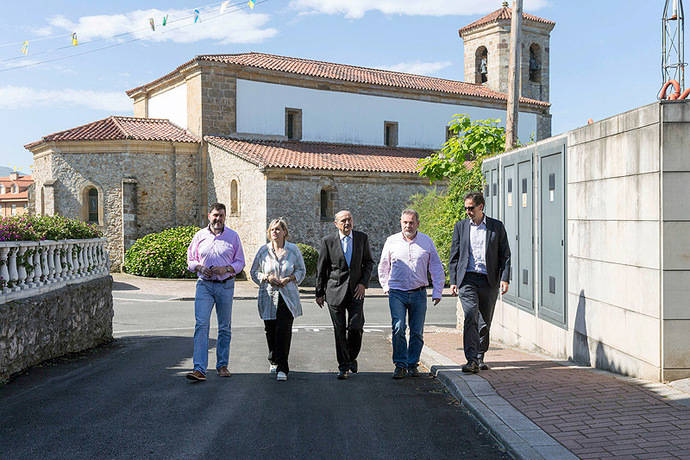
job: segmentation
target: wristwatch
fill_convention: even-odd
[[[228,273],[230,272],[229,266],[226,266],[225,268],[225,272]]]

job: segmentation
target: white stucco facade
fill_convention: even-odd
[[[398,145],[402,147],[437,148],[445,141],[446,126],[454,114],[463,113],[469,115],[472,120],[489,119],[505,120],[506,111],[465,105],[456,105],[324,90],[317,90],[299,87],[237,79],[237,132],[267,135],[285,135],[285,108],[302,109],[302,140],[345,143],[365,145],[384,145],[384,121],[398,122]],[[528,142],[531,136],[536,137],[537,124],[536,115],[531,113],[519,113],[519,137],[522,142]]]
[[[187,88],[186,82],[149,97],[148,102],[148,118],[161,118],[168,119],[175,124],[185,129],[187,128]]]

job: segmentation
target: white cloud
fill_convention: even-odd
[[[260,42],[277,34],[277,29],[264,27],[270,18],[268,14],[259,14],[242,10],[227,11],[221,16],[217,7],[212,9],[202,9],[199,21],[194,25],[193,13],[189,10],[168,10],[164,11],[156,9],[138,10],[122,14],[87,16],[81,17],[75,22],[62,15],[55,16],[49,19],[50,27],[70,33],[77,32],[79,42],[86,42],[97,39],[106,39],[125,40],[133,38],[156,42],[190,43],[206,39],[218,41],[223,44],[236,43],[253,43]],[[156,30],[151,30],[148,18],[154,18]],[[162,26],[162,18],[168,14],[167,26]]]
[[[360,18],[369,11],[378,11],[385,14],[392,14],[430,16],[463,15],[485,14],[500,8],[500,3],[483,0],[382,0],[375,1],[365,0],[291,0],[290,6],[304,13],[341,14],[349,18]],[[524,11],[535,11],[547,5],[549,0],[525,0],[523,8]]]
[[[432,75],[440,70],[448,67],[452,65],[452,61],[428,62],[422,62],[417,60],[417,61],[404,62],[389,66],[383,66],[382,69],[399,72],[410,73],[420,75]]]
[[[0,109],[23,109],[37,107],[52,107],[59,108],[76,106],[112,112],[130,112],[132,108],[131,102],[124,92],[113,92],[73,89],[51,90],[12,86],[1,86],[0,91]]]

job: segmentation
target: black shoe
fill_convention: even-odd
[[[346,370],[340,370],[337,376],[337,379],[342,380],[344,380],[348,378],[348,371]]]
[[[419,371],[417,366],[415,366],[407,369],[407,376],[412,377],[418,377],[421,375]]]
[[[489,370],[490,368],[483,360],[483,358],[479,358],[478,361],[478,366],[480,370]]]
[[[476,361],[469,361],[468,363],[462,366],[462,372],[465,373],[478,373],[480,369]]]
[[[392,378],[395,379],[403,379],[407,374],[407,369],[405,368],[396,366]]]
[[[356,360],[355,360],[350,363],[350,370],[351,372],[356,374],[358,371],[358,364]]]

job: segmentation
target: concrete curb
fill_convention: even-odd
[[[516,409],[506,400],[498,395],[492,386],[484,379],[477,374],[463,374],[459,365],[446,357],[426,347],[422,350],[421,361],[446,387],[450,393],[468,409],[480,422],[506,449],[514,458],[522,460],[542,459],[577,460],[576,456],[541,429],[523,414]]]

